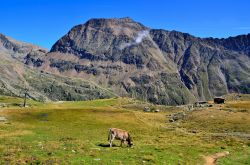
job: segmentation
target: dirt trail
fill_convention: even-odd
[[[207,156],[204,157],[205,161],[205,164],[203,165],[216,165],[216,161],[220,158],[224,157],[230,154],[229,153],[228,151],[224,151],[226,152],[222,152]]]

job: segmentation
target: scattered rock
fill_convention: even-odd
[[[185,112],[181,112],[177,113],[169,115],[169,122],[174,122],[179,120],[183,120],[185,118],[186,114]]]
[[[151,112],[151,111],[150,107],[144,107],[144,112]]]
[[[3,107],[7,107],[7,104],[3,103],[0,103],[0,107],[3,108]]]
[[[239,132],[228,132],[226,133],[213,133],[211,134],[213,138],[214,137],[218,138],[225,137],[236,137],[242,139],[249,139],[250,141],[250,134]]]
[[[7,118],[2,116],[0,116],[0,122],[6,122],[7,120]]]
[[[160,110],[158,109],[156,109],[155,112],[160,112]]]
[[[52,152],[48,152],[47,155],[50,156],[52,155]]]
[[[63,101],[59,101],[55,102],[55,104],[61,104],[65,102]]]
[[[200,101],[198,102],[197,102],[193,105],[196,107],[202,107],[206,105],[207,104],[209,103],[206,101]]]
[[[188,112],[189,111],[193,111],[194,107],[194,105],[193,104],[189,104],[187,107]]]

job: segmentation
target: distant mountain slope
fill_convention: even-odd
[[[211,99],[215,96],[221,96],[232,92],[245,93],[250,93],[250,34],[231,37],[225,39],[203,38],[195,37],[189,34],[175,31],[170,31],[159,29],[151,29],[129,18],[113,19],[92,19],[83,24],[75,26],[64,36],[56,42],[48,53],[41,50],[32,51],[23,56],[18,56],[18,59],[34,70],[39,70],[55,74],[59,76],[65,76],[73,78],[80,78],[92,83],[97,84],[102,89],[107,89],[121,96],[127,96],[145,100],[158,104],[176,105],[192,103],[196,100],[207,100]]]
[[[81,77],[97,83],[104,87],[111,89],[120,95],[128,95],[133,97],[140,98],[159,104],[185,104],[197,100],[208,100],[215,96],[220,96],[232,92],[250,93],[250,82],[249,35],[245,35],[223,39],[215,39],[211,38],[203,39],[192,36],[188,34],[174,31],[159,30],[151,29],[129,18],[123,18],[121,19],[92,19],[84,24],[73,27],[68,33],[55,43],[51,50],[43,59],[44,64],[38,68],[56,73],[73,77]]]
[[[195,100],[194,96],[191,94],[183,82],[182,82],[175,64],[164,55],[150,35],[150,29],[128,18],[121,19],[93,19],[82,25],[75,26],[72,30],[58,41],[56,43],[48,54],[43,58],[44,64],[41,69],[56,73],[73,77],[81,77],[93,81],[102,86],[110,89],[119,95],[139,98],[159,104],[169,104],[173,105],[180,104],[186,104]]]
[[[42,65],[42,61],[37,59],[32,61],[30,57],[35,58],[43,57],[47,51],[47,50],[34,45],[16,41],[10,38],[0,34],[0,94],[2,95],[23,96],[25,87],[29,89],[29,97],[38,100],[86,100],[100,98],[107,98],[113,96],[111,92],[104,89],[100,88],[92,83],[78,79],[68,79],[68,78],[34,70],[24,65],[23,61],[27,64],[31,61],[36,67]],[[38,65],[37,61],[40,61]]]
[[[191,92],[198,98],[204,100],[210,99],[214,96],[220,96],[231,92],[250,93],[250,60],[249,55],[250,41],[250,35],[244,35],[235,37],[231,37],[227,39],[203,39],[194,37],[188,34],[173,31],[171,32],[163,30],[152,30],[151,33],[152,37],[166,57],[171,59],[177,66],[182,80]]]

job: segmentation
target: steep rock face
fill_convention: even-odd
[[[238,36],[233,38],[233,37],[226,39],[202,39],[194,37],[188,34],[173,31],[171,32],[163,30],[152,30],[151,33],[153,39],[159,46],[166,56],[170,57],[173,62],[177,64],[180,75],[184,83],[195,96],[200,99],[207,100],[214,96],[220,96],[228,93],[229,92],[233,92],[250,93],[250,76],[249,71],[250,67],[249,50],[249,35]]]
[[[66,35],[61,39],[55,43],[50,52],[57,52],[70,54],[77,55],[81,59],[86,59],[90,61],[110,61],[115,62],[120,61],[126,64],[132,64],[138,67],[142,67],[142,65],[149,65],[154,61],[156,69],[160,69],[157,67],[165,67],[158,63],[159,59],[155,59],[154,55],[158,49],[156,45],[151,41],[149,34],[149,29],[141,24],[133,21],[129,18],[124,18],[122,19],[94,19],[90,20],[84,24],[76,26]],[[157,58],[161,58],[164,60],[159,54]]]
[[[120,19],[92,19],[83,24],[73,27],[68,33],[55,43],[49,53],[41,59],[31,61],[29,65],[33,65],[42,70],[46,70],[58,74],[73,77],[79,77],[96,83],[115,92],[116,94],[138,98],[159,104],[186,104],[195,100],[208,100],[215,96],[220,96],[232,92],[250,93],[250,77],[249,34],[225,39],[202,38],[198,38],[188,34],[175,31],[157,30],[149,28],[129,18],[124,18]]]
[[[101,98],[108,98],[114,96],[109,90],[103,89],[92,83],[79,79],[68,79],[67,77],[57,76],[43,71],[33,70],[29,67],[25,66],[24,63],[28,65],[33,65],[37,67],[41,66],[44,61],[40,60],[45,57],[47,50],[37,46],[29,44],[14,40],[0,33],[0,95],[23,96],[25,88],[29,89],[28,93],[30,98],[37,100],[43,101],[50,100],[87,100]]]
[[[150,35],[150,29],[128,18],[120,19],[94,19],[90,20],[84,24],[73,27],[66,35],[56,42],[50,51],[43,60],[47,62],[39,68],[46,69],[53,72],[73,77],[81,77],[99,84],[104,87],[112,90],[119,95],[125,96],[129,96],[146,100],[159,104],[185,104],[194,101],[194,96],[189,92],[187,88],[181,80],[176,65],[168,58],[166,58],[158,46],[152,39]]]

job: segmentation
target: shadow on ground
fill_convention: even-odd
[[[107,144],[103,143],[99,143],[98,145],[97,143],[97,146],[104,147],[110,147],[110,144],[108,143],[109,144],[105,143]],[[120,147],[118,146],[114,144],[113,143],[112,147]]]

